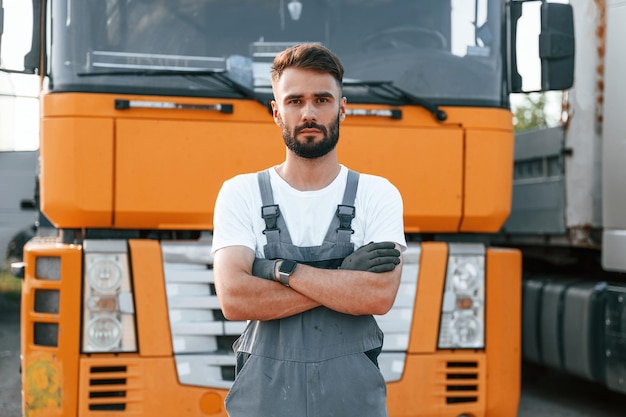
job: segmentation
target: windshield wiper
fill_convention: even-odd
[[[127,69],[123,70],[85,72],[77,73],[77,76],[82,77],[105,76],[181,76],[188,77],[207,76],[219,82],[220,84],[241,95],[245,98],[251,99],[261,104],[271,112],[271,105],[266,101],[252,89],[228,77],[226,70],[218,69],[179,70],[161,69]]]
[[[145,75],[150,76],[168,76],[191,75],[212,75],[218,73],[223,73],[227,71],[223,69],[206,69],[202,68],[192,69],[151,68],[138,68],[136,67],[129,69],[121,67],[112,67],[115,68],[121,68],[119,69],[110,69],[99,71],[80,72],[76,75],[80,77],[103,76],[141,76]]]
[[[394,99],[400,99],[404,101],[400,104],[410,104],[420,106],[431,112],[437,121],[442,122],[447,119],[447,114],[436,105],[427,100],[406,91],[396,86],[390,81],[344,81],[343,84],[346,87],[354,86],[359,87],[359,86],[368,87],[379,90],[386,93],[392,94]],[[372,91],[373,94],[381,98],[388,99],[391,97]]]

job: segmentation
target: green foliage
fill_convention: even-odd
[[[8,271],[0,269],[0,293],[4,294],[8,298],[15,299],[19,299],[21,290],[22,279],[16,278]]]
[[[521,102],[514,107],[513,112],[514,132],[520,132],[525,130],[546,127],[548,126],[548,117],[546,111],[546,95],[542,93],[530,93],[522,96]]]

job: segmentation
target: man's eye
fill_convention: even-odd
[[[326,98],[318,98],[318,102],[323,103],[329,102],[328,101],[328,99]]]
[[[293,99],[288,102],[291,104],[300,104],[301,101],[298,99]]]

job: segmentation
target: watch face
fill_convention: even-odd
[[[295,270],[297,263],[291,260],[284,260],[281,264],[279,270],[280,273],[286,274],[290,274]]]

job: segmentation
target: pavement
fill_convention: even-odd
[[[20,334],[19,300],[8,298],[2,293],[0,293],[0,417],[20,417],[21,415],[20,348],[19,334]]]

